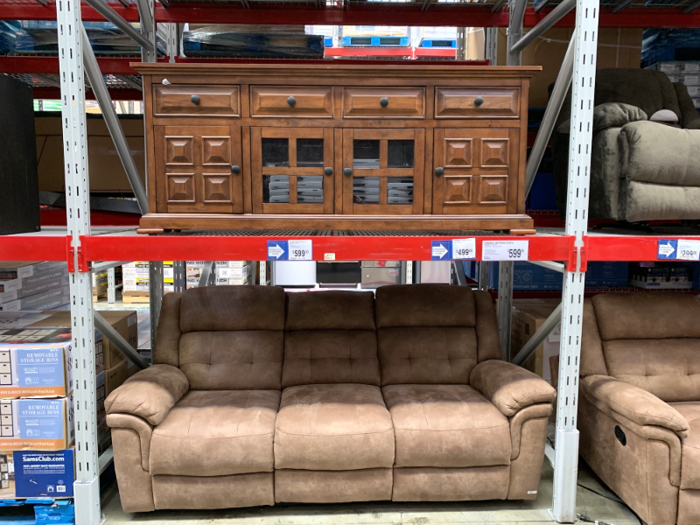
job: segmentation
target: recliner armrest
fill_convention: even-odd
[[[583,394],[597,405],[601,405],[641,426],[649,425],[667,428],[682,437],[686,436],[689,429],[689,424],[681,414],[671,406],[649,392],[640,388],[608,376],[593,375],[582,379],[580,383]]]
[[[641,108],[628,104],[616,102],[609,102],[595,106],[593,112],[593,131],[598,132],[613,127],[619,128],[631,122],[644,121],[648,120],[648,116]],[[559,133],[569,134],[570,120],[567,120],[558,126]]]
[[[108,396],[105,402],[106,414],[130,414],[145,419],[151,426],[156,426],[164,420],[170,410],[184,395],[189,389],[189,383],[185,375],[180,369],[170,365],[158,364],[138,372]]]
[[[537,375],[514,364],[499,360],[490,360],[478,364],[471,373],[470,382],[471,386],[477,389],[486,397],[507,417],[511,417],[523,408],[540,403],[552,403],[556,397],[556,392],[553,387]]]

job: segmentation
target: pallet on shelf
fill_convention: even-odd
[[[129,304],[148,304],[150,301],[150,296],[149,292],[145,291],[124,291],[122,294],[122,302]]]

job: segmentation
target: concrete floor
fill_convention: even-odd
[[[238,525],[329,525],[370,524],[374,525],[491,524],[499,523],[536,525],[554,522],[549,513],[552,500],[552,467],[545,461],[539,495],[536,500],[525,502],[505,502],[501,501],[450,503],[394,503],[388,502],[324,505],[281,505],[270,507],[208,511],[162,511],[138,514],[127,514],[122,511],[116,485],[112,485],[103,495],[103,512],[106,517],[105,525],[112,525],[135,522],[147,525],[198,525],[234,522]],[[603,521],[612,525],[640,525],[639,521],[632,512],[623,505],[600,496],[579,486],[577,511],[595,520]],[[610,496],[615,497],[582,462],[580,469],[579,484]]]

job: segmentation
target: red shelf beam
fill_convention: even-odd
[[[0,236],[0,260],[15,261],[66,261],[68,256],[68,248],[69,237],[58,235],[54,236],[36,235],[7,235],[5,236]]]
[[[389,15],[394,25],[427,26],[508,27],[508,12],[503,10],[493,13],[490,6],[449,7],[432,5],[427,11],[421,11],[420,6],[402,6],[396,5],[328,7],[319,9],[312,5],[274,4],[245,9],[239,4],[224,6],[220,4],[195,3],[191,4],[178,4],[169,8],[157,6],[155,12],[157,23],[212,23],[267,24],[346,25],[384,25]],[[602,8],[600,15],[600,28],[613,27],[645,28],[652,27],[687,28],[700,27],[700,12],[682,13],[681,8],[629,8],[614,14],[610,8]],[[25,2],[0,2],[0,20],[56,20],[55,0],[49,0],[46,6],[32,0]],[[552,10],[547,7],[536,13],[533,8],[527,8],[525,16],[525,27],[533,27]],[[135,6],[127,8],[116,2],[110,2],[111,6],[128,21],[139,22],[138,11]],[[82,17],[83,21],[104,21],[100,14],[87,5],[82,4]],[[574,27],[574,14],[570,12],[555,27]]]
[[[37,74],[59,74],[59,65],[58,56],[14,56],[0,56],[0,73]],[[139,57],[131,58],[97,58],[102,74],[127,75],[139,75],[136,71],[130,67],[130,63],[141,62]],[[3,8],[0,1],[0,13]]]

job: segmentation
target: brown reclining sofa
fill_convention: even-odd
[[[583,457],[599,477],[649,525],[696,525],[700,523],[700,300],[693,295],[668,293],[635,293],[631,294],[600,294],[584,302],[579,410],[580,450]]]
[[[520,367],[501,361],[496,318],[490,295],[463,287],[428,284],[384,287],[372,292],[332,291],[286,294],[281,288],[261,286],[205,287],[164,296],[152,366],[136,374],[106,399],[122,507],[130,513],[158,509],[206,509],[272,505],[276,502],[420,501],[534,499],[538,490],[547,426],[556,392],[548,383]]]

